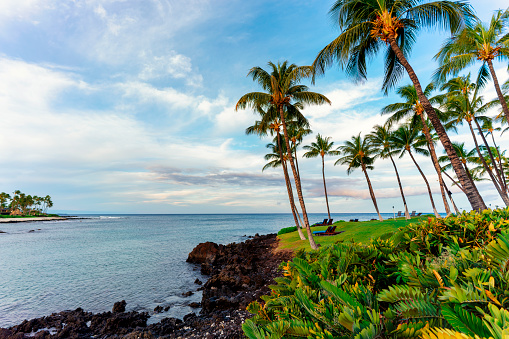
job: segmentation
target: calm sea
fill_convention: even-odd
[[[53,222],[0,224],[0,229],[6,233],[0,233],[0,327],[8,327],[29,319],[79,307],[87,311],[100,312],[111,310],[113,303],[124,299],[127,303],[127,310],[150,311],[159,305],[171,307],[168,312],[151,316],[150,322],[155,322],[164,317],[181,317],[193,311],[187,304],[202,300],[199,292],[188,298],[182,297],[182,292],[195,291],[199,286],[194,284],[195,279],[206,280],[194,266],[185,262],[189,252],[200,242],[211,241],[224,244],[243,241],[248,235],[274,233],[283,227],[292,226],[293,218],[291,214],[240,214],[214,215],[123,215],[93,216],[89,219]],[[376,214],[365,213],[361,214],[332,214],[335,221],[352,219],[366,220],[376,218]],[[310,214],[310,222],[316,222],[325,219],[327,214]],[[392,217],[391,213],[383,217]]]

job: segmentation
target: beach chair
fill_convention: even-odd
[[[417,215],[418,217],[422,215],[422,213],[418,213]]]
[[[333,219],[329,219],[328,223],[326,224],[328,225],[332,225],[333,221]]]
[[[398,211],[397,217],[401,217],[402,215],[402,211]]]
[[[343,231],[335,232],[336,226],[331,227],[328,231],[321,233],[317,233],[316,236],[331,236],[339,234],[345,232]]]
[[[416,211],[412,211],[412,214],[411,212],[410,217],[415,217],[416,215]]]
[[[310,226],[323,226],[328,225],[327,222],[328,219],[326,219],[328,218],[324,219],[321,223],[319,222],[312,225]]]
[[[350,219],[349,222],[354,222],[354,219]]]
[[[335,226],[333,227],[329,227],[324,231],[314,231],[313,234],[316,235],[323,233],[325,233],[330,232],[332,228],[335,228]]]
[[[354,219],[354,222],[359,222],[359,219]]]

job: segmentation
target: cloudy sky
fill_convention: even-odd
[[[0,191],[10,192],[19,189],[28,194],[53,196],[56,211],[75,213],[249,213],[288,211],[286,190],[280,169],[263,171],[266,140],[244,135],[244,130],[256,119],[251,111],[234,111],[235,102],[245,93],[258,90],[256,84],[245,76],[251,67],[284,60],[301,65],[311,64],[319,51],[339,33],[327,13],[332,1],[314,0],[26,0],[1,0],[0,6]],[[311,88],[331,98],[332,106],[307,108],[305,112],[315,133],[331,136],[338,145],[355,134],[369,132],[373,125],[383,123],[385,118],[379,115],[380,108],[398,99],[393,92],[386,97],[380,92],[383,65],[375,58],[369,68],[369,82],[355,85],[335,66]],[[326,161],[331,210],[335,212],[370,212],[374,211],[362,172],[347,175],[345,166],[334,166],[335,158]],[[403,209],[390,162],[378,161],[370,174],[382,212]],[[423,83],[427,83],[436,65],[431,59],[447,35],[443,32],[422,32],[410,60]],[[325,212],[320,159],[300,159],[307,209],[312,212]],[[431,211],[422,180],[410,159],[398,159],[410,210]],[[506,0],[471,1],[480,18],[487,21],[496,9],[507,6]],[[437,206],[443,212],[437,179],[429,159],[417,157],[434,188]],[[486,181],[478,186],[487,203],[501,204],[492,185]],[[453,190],[458,206],[468,210],[469,204],[458,190]],[[473,146],[465,130],[451,139],[465,141],[469,147]],[[508,79],[507,66],[497,64],[500,80]],[[485,95],[490,100],[496,95],[489,85]],[[509,146],[509,137],[499,139],[503,147]],[[401,86],[410,82],[404,77]],[[311,143],[312,135],[304,143]]]

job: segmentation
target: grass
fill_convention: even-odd
[[[344,233],[332,236],[314,236],[315,242],[323,246],[331,245],[340,240],[348,241],[352,239],[358,242],[368,242],[371,238],[375,238],[409,224],[427,218],[427,216],[413,217],[407,221],[404,217],[394,219],[386,220],[382,222],[378,221],[350,222],[337,222],[332,225],[336,226],[336,231],[344,231]],[[297,231],[277,236],[280,240],[277,250],[289,250],[296,251],[301,249],[310,250],[309,240],[300,240]],[[326,230],[328,226],[320,226],[316,227],[311,227],[312,231],[317,231]],[[303,230],[305,234],[307,238],[306,230]]]

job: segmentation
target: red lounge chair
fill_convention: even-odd
[[[333,219],[329,219],[328,223],[326,224],[328,225],[332,225]]]

